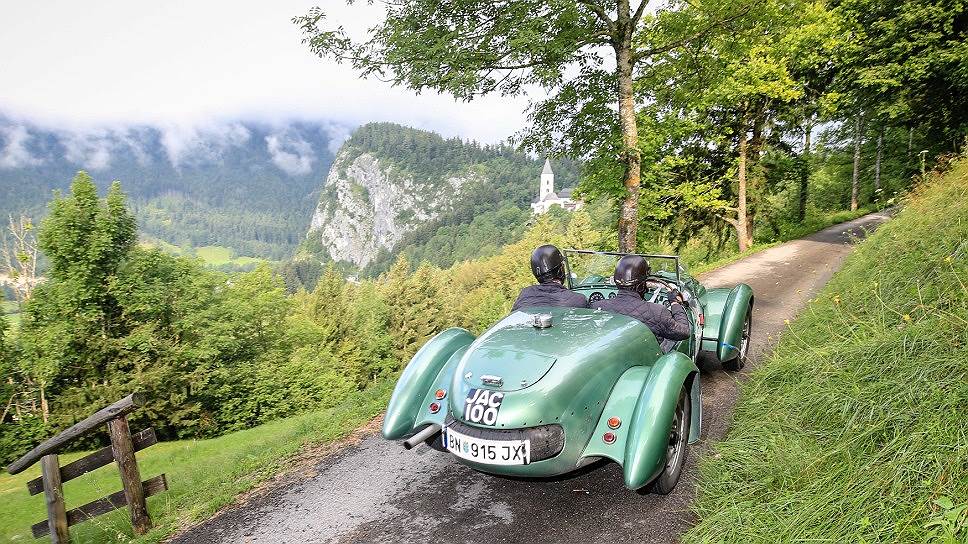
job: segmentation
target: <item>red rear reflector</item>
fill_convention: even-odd
[[[442,389],[438,389],[435,393],[435,398],[438,400],[442,400],[446,395],[446,391]]]
[[[614,429],[618,429],[621,425],[621,419],[613,416],[607,420],[607,424],[609,428]]]
[[[698,320],[698,324],[701,326],[705,325],[704,324],[704,314],[700,314]]]
[[[603,440],[606,444],[611,444],[615,442],[616,440],[616,436],[614,433],[610,432],[605,432],[602,438]]]
[[[436,402],[434,402],[429,405],[429,408],[430,412],[435,414],[439,412],[440,408],[440,404]]]

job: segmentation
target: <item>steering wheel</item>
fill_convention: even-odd
[[[674,283],[664,279],[656,277],[650,277],[646,279],[646,284],[647,288],[654,289],[652,297],[649,300],[649,302],[658,302],[668,305],[672,305],[667,302],[669,297],[663,297],[664,301],[660,302],[660,295],[676,290],[678,290]]]

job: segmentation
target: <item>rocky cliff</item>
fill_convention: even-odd
[[[514,239],[531,216],[529,204],[536,197],[543,158],[530,156],[506,145],[483,145],[454,138],[446,139],[435,133],[388,123],[372,123],[358,127],[341,147],[327,176],[300,256],[319,260],[341,262],[345,271],[352,269],[366,275],[374,275],[386,270],[401,252],[414,262],[425,261],[442,266],[493,251]],[[575,164],[565,161],[555,161],[556,173],[564,186],[574,185],[577,176]]]
[[[462,188],[474,177],[470,174],[445,177],[442,183],[432,183],[425,179],[420,180],[370,153],[357,154],[353,148],[345,148],[339,152],[326,180],[322,198],[311,220],[309,236],[318,238],[329,259],[347,262],[361,268],[369,264],[381,249],[391,251],[407,232],[420,224],[436,219],[449,210],[460,197]]]

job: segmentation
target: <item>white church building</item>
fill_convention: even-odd
[[[554,173],[551,167],[550,160],[546,159],[540,178],[539,192],[537,199],[530,204],[534,214],[539,215],[547,212],[552,206],[557,205],[568,211],[574,211],[580,209],[584,203],[571,199],[572,189],[569,188],[562,189],[560,193],[554,192]]]

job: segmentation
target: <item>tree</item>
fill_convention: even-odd
[[[702,39],[743,14],[749,9],[709,3],[709,8],[701,12],[663,9],[647,14],[648,0],[611,2],[591,0],[412,0],[387,3],[387,20],[370,30],[367,40],[355,42],[343,28],[325,29],[325,13],[317,7],[294,20],[304,33],[304,41],[317,56],[350,63],[365,76],[375,76],[418,91],[426,89],[447,92],[466,101],[485,94],[518,95],[535,84],[549,90],[551,97],[534,105],[531,111],[532,126],[522,137],[526,145],[535,149],[565,151],[576,157],[586,156],[620,136],[617,150],[624,191],[618,226],[620,251],[635,251],[641,166],[636,108],[643,101],[633,90],[637,71],[646,70],[651,59]]]
[[[823,67],[830,62],[823,53],[836,33],[832,18],[823,5],[796,0],[778,1],[758,3],[756,9],[731,26],[731,33],[716,33],[703,40],[689,43],[680,51],[669,52],[654,59],[651,72],[636,83],[658,99],[651,109],[655,115],[692,122],[694,128],[677,136],[678,140],[657,164],[664,168],[672,167],[666,179],[684,187],[683,195],[678,198],[686,209],[704,211],[733,227],[740,251],[746,250],[752,243],[756,215],[767,197],[766,173],[759,161],[771,149],[788,147],[784,140],[784,131],[801,132],[802,122],[816,115],[816,98],[820,91],[812,86],[822,84],[827,77]],[[709,9],[701,3],[690,9],[701,11]],[[695,15],[693,19],[710,19],[710,15]]]
[[[912,136],[915,128],[925,135],[925,147],[934,153],[959,151],[968,132],[968,38],[964,3],[944,0],[885,2],[874,0],[836,0],[833,4],[839,23],[850,37],[841,41],[832,60],[838,66],[832,86],[838,95],[836,116],[838,120],[850,120],[862,112],[880,126],[898,126],[907,128]]]
[[[39,279],[37,275],[37,269],[39,253],[33,222],[29,217],[22,215],[16,220],[11,214],[6,235],[0,235],[0,255],[4,259],[0,263],[0,272],[7,276],[7,281],[12,288],[18,304],[22,305],[30,296]]]
[[[40,248],[50,262],[49,281],[37,288],[26,305],[21,334],[26,358],[22,361],[23,369],[37,387],[44,421],[48,420],[49,410],[46,389],[63,365],[93,369],[95,375],[106,366],[109,340],[121,315],[121,309],[109,289],[109,283],[136,242],[135,220],[126,208],[124,196],[117,181],[113,184],[104,200],[99,199],[93,180],[84,172],[79,172],[72,181],[70,197],[55,196],[48,216],[42,223],[38,237]]]

